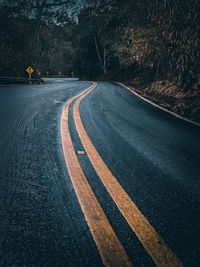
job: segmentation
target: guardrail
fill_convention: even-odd
[[[18,84],[40,84],[44,82],[42,79],[30,79],[22,78],[6,77],[0,77],[0,85]]]

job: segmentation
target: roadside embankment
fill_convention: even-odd
[[[186,91],[184,90],[174,83],[164,80],[166,81],[157,81],[150,84],[145,85],[141,83],[135,82],[127,82],[122,84],[124,84],[137,93],[142,96],[163,107],[173,112],[186,118],[194,121],[200,123],[200,92],[199,88]]]

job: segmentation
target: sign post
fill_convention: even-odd
[[[34,70],[30,65],[26,70],[29,75],[29,79],[31,79],[31,75],[34,71]]]

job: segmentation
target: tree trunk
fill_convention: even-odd
[[[106,64],[106,55],[105,44],[104,47],[104,71],[105,77],[107,75]]]
[[[106,77],[107,77],[106,72],[105,57],[105,48],[104,51],[104,59],[103,63],[102,60],[99,50],[97,42],[97,39],[95,35],[94,36],[95,46],[98,57],[101,67],[102,70],[105,76]]]

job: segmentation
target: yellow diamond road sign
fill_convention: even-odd
[[[25,70],[29,73],[27,74],[32,74],[34,71],[34,69],[30,66]]]

